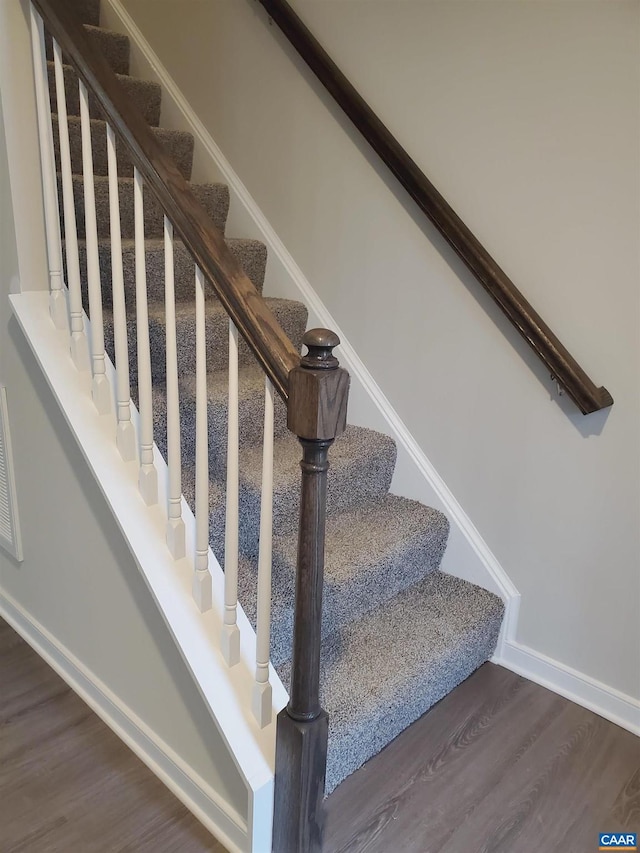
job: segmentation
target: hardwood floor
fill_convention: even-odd
[[[589,853],[597,850],[599,832],[640,831],[640,739],[584,709],[500,667],[488,663],[345,782],[328,798],[326,853],[478,853]]]
[[[223,849],[175,797],[61,679],[5,622],[0,619],[0,853],[147,853],[225,853]]]
[[[640,739],[605,720],[502,668],[487,664],[337,789],[327,801],[326,853],[589,853],[598,849],[598,832],[640,831]],[[5,622],[0,621],[0,853],[224,853],[223,849],[131,752]]]

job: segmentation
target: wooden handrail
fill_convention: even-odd
[[[126,146],[133,162],[158,199],[166,214],[230,316],[282,398],[287,402],[289,372],[300,364],[300,357],[264,300],[227,247],[222,234],[213,224],[173,162],[157,141],[140,112],[127,95],[107,62],[89,41],[83,28],[65,2],[58,0],[33,0],[48,30],[74,65],[80,77],[98,101],[108,122]]]
[[[584,414],[612,406],[613,398],[604,387],[597,387],[511,280],[490,255],[369,106],[285,0],[258,0],[289,41],[367,141],[417,204],[467,266],[550,371],[551,375],[565,390]]]

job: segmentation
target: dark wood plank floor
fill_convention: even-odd
[[[584,709],[500,667],[488,663],[343,784],[328,798],[326,853],[499,853],[590,853],[597,850],[599,832],[640,831],[640,739]]]
[[[112,853],[225,853],[223,849],[175,797],[59,677],[5,622],[0,619],[0,853]]]
[[[337,789],[329,799],[325,853],[583,853],[597,850],[599,831],[640,831],[640,739],[591,713],[502,668],[487,664]],[[224,853],[223,849],[69,687],[0,619],[0,853],[205,853]]]

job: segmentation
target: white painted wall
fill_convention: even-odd
[[[135,562],[95,482],[30,349],[10,311],[7,295],[19,277],[9,172],[0,103],[0,383],[6,384],[15,461],[19,510],[25,560],[19,564],[0,550],[0,601],[6,595],[68,650],[219,796],[247,819],[247,789],[175,644],[140,575]]]
[[[42,197],[38,131],[32,61],[31,57],[30,6],[29,0],[0,0],[0,87],[3,99],[3,111],[6,124],[3,143],[12,167],[6,186],[11,188],[14,201],[15,221],[12,227],[13,252],[17,250],[17,265],[12,268],[15,273],[19,272],[23,290],[39,290],[48,288],[48,277]],[[14,276],[12,292],[16,292],[18,279]],[[6,233],[4,220],[0,220],[0,231]],[[12,208],[3,208],[3,217],[7,213]]]
[[[125,5],[406,424],[470,516],[522,594],[519,640],[538,652],[629,695],[640,698],[640,534],[639,73],[638,62],[639,8],[637,2],[490,1],[424,2],[417,0],[294,0],[294,6],[374,108],[591,375],[610,390],[617,402],[611,411],[583,417],[565,400],[557,400],[548,377],[458,262],[359,141],[255,3],[242,0],[125,0]]]

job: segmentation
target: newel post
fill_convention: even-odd
[[[336,334],[326,329],[313,329],[302,338],[309,351],[289,376],[288,428],[298,436],[303,450],[293,646],[289,705],[278,714],[277,732],[273,845],[273,853],[320,853],[322,845],[323,805],[328,733],[328,716],[320,706],[319,692],[326,493],[329,447],[345,429],[349,377],[331,351],[341,342]]]

